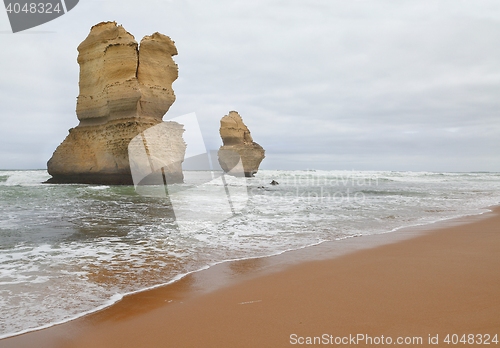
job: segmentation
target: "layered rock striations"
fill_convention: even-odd
[[[177,52],[174,42],[167,36],[157,33],[143,38],[139,46],[133,36],[115,22],[103,22],[92,27],[89,35],[78,47],[78,62],[80,66],[79,93],[76,110],[79,123],[77,127],[70,129],[69,134],[48,162],[48,172],[53,176],[48,182],[59,183],[132,184],[132,179],[127,148],[131,140],[145,130],[161,123],[164,115],[176,99],[171,85],[178,78],[178,68],[172,58]],[[167,170],[176,181],[182,181],[181,165],[186,147],[182,139],[182,127],[166,127],[173,130],[171,142],[178,143],[178,146],[169,146],[176,151],[168,156],[172,162]]]
[[[241,162],[245,176],[250,177],[254,175],[258,170],[259,166],[265,155],[265,150],[258,144],[253,141],[249,130],[243,121],[240,115],[235,111],[231,111],[228,115],[224,116],[221,120],[220,133],[223,143],[218,152],[218,157],[219,163],[225,172],[230,172]]]
[[[182,162],[186,149],[186,145],[182,138],[184,131],[183,126],[176,122],[170,121],[168,122],[162,122],[142,132],[131,141],[128,146],[129,160],[132,176],[135,184],[144,185],[160,185],[183,182]]]

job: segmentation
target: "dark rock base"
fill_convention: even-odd
[[[128,174],[81,174],[77,175],[56,175],[49,179],[43,183],[54,184],[90,184],[113,185],[133,185],[132,175]]]
[[[80,174],[78,175],[55,175],[43,183],[52,184],[80,184],[115,185],[134,185],[134,183],[131,174]],[[171,173],[166,173],[164,180],[160,177],[151,175],[143,179],[138,185],[155,185],[170,184],[183,183],[183,177],[182,173],[170,174]]]

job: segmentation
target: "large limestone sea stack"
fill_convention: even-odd
[[[223,143],[218,152],[218,157],[219,163],[225,172],[231,172],[238,164],[241,161],[245,177],[252,177],[258,170],[259,166],[265,155],[265,151],[260,145],[253,141],[250,131],[244,123],[240,115],[236,111],[232,111],[220,120],[220,133]]]
[[[76,109],[79,125],[69,130],[69,134],[48,162],[48,173],[53,176],[48,182],[57,183],[133,184],[127,148],[131,140],[145,130],[162,122],[162,118],[176,99],[171,85],[178,78],[178,68],[171,56],[178,54],[174,42],[168,37],[159,33],[144,37],[138,45],[133,36],[115,22],[103,22],[92,27],[89,35],[78,47],[78,62],[80,66],[79,94]],[[182,139],[183,127],[173,121],[170,126],[168,143],[169,151],[167,162],[172,164],[168,167],[169,182],[182,182],[182,170],[181,165],[184,157],[186,146]]]

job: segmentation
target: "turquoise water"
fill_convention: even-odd
[[[61,185],[42,184],[49,176],[44,170],[36,171],[0,171],[0,337],[62,322],[111,304],[126,294],[167,283],[185,274],[225,260],[271,255],[327,241],[355,236],[389,232],[402,227],[429,223],[459,216],[484,213],[487,207],[500,203],[500,173],[363,172],[353,171],[260,171],[255,178],[231,178],[206,180],[213,177],[207,172],[186,172],[186,184],[169,186],[170,197],[137,192],[133,186]],[[269,185],[275,179],[280,185]]]

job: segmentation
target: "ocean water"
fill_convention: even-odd
[[[323,242],[356,236],[390,232],[406,226],[420,225],[460,216],[484,213],[489,206],[500,204],[500,173],[369,172],[365,171],[259,171],[255,178],[216,177],[209,172],[186,172],[186,183],[168,186],[169,197],[161,187],[160,194],[137,190],[133,186],[55,185],[41,184],[50,177],[45,170],[31,171],[0,171],[0,313],[0,338],[69,320],[112,304],[127,294],[168,283],[186,274],[223,261],[271,255]],[[269,185],[275,179],[280,185]]]

